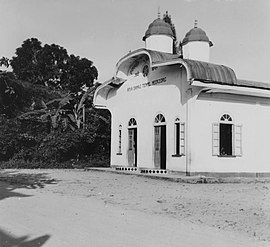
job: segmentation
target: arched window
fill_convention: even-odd
[[[242,126],[240,125],[235,125],[233,121],[233,119],[230,115],[226,113],[221,116],[219,120],[219,123],[214,123],[212,129],[213,135],[212,133],[213,139],[213,155],[222,156],[241,156],[242,154]]]
[[[129,121],[128,126],[129,128],[133,128],[137,126],[137,123],[135,119],[133,118],[132,117]]]
[[[223,117],[220,118],[221,123],[222,122],[224,121],[225,122],[232,122],[232,119],[230,115],[229,114],[225,114],[221,116]]]
[[[158,114],[155,118],[155,125],[164,125],[166,123],[165,118],[162,114]]]
[[[179,120],[181,119],[177,117],[175,120],[174,124],[175,138],[175,154],[172,156],[180,156],[185,155],[185,123],[183,123]]]

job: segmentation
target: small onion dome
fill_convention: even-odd
[[[144,38],[143,36],[143,41],[147,40],[145,39],[152,35],[164,35],[171,36],[173,38],[174,36],[170,25],[164,21],[159,18],[155,20],[149,25],[149,26],[146,32]]]
[[[187,32],[183,40],[182,45],[184,45],[190,42],[195,41],[200,41],[209,43],[210,48],[214,44],[211,42],[206,34],[206,32],[200,28],[196,27],[192,28],[189,32]]]

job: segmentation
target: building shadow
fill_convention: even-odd
[[[40,173],[32,174],[24,173],[16,171],[1,171],[0,169],[0,200],[11,197],[29,197],[29,195],[21,194],[23,193],[15,192],[14,190],[23,188],[26,189],[30,189],[43,188],[47,185],[52,184],[56,184],[61,180],[56,180],[52,178],[46,173]]]
[[[0,229],[0,246],[3,247],[36,247],[43,246],[47,241],[50,237],[50,235],[45,235],[32,239],[28,236],[16,237]]]

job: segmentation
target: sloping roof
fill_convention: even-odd
[[[178,54],[173,54],[161,52],[151,50],[147,50],[151,56],[152,63],[155,64],[167,61],[172,61],[178,59],[180,59],[180,55]]]
[[[218,65],[210,63],[186,59],[183,59],[189,67],[192,81],[193,80],[197,80],[202,82],[206,84],[211,83],[225,85],[242,87],[246,87],[262,89],[270,90],[270,85],[269,83],[253,81],[237,79],[237,78],[234,71],[230,68],[226,66],[222,65]]]
[[[127,59],[127,58],[131,60],[136,58],[138,55],[145,54],[149,56],[150,60],[150,62],[154,64],[166,61],[170,61],[175,59],[179,59],[181,57],[177,54],[174,54],[161,52],[152,50],[150,50],[143,48],[141,48],[130,52],[121,58],[117,64],[117,66]]]
[[[207,83],[207,82],[211,82],[211,83],[215,82],[221,84],[225,84],[236,85],[237,83],[237,79],[235,74],[233,70],[230,68],[226,66],[213,64],[199,61],[186,59],[182,59],[187,65],[190,71],[190,74],[191,78],[189,79],[198,80]]]
[[[222,85],[226,88],[233,86],[239,94],[239,88],[242,87],[242,91],[248,94],[252,91],[256,90],[256,94],[260,96],[264,94],[268,97],[269,92],[258,92],[259,89],[266,90],[270,90],[270,84],[268,83],[244,80],[239,80],[232,69],[226,66],[209,63],[195,60],[183,59],[178,55],[149,50],[142,48],[129,53],[127,55],[120,59],[116,66],[116,69],[127,73],[130,66],[133,63],[138,59],[145,59],[148,57],[151,67],[167,66],[174,65],[184,66],[187,71],[187,80],[192,84],[199,86],[208,85],[212,87],[217,84]],[[98,87],[95,93],[94,98],[95,106],[101,108],[106,108],[106,101],[109,91],[113,88],[121,87],[121,86],[126,80],[122,78],[118,78],[116,73],[114,77],[109,80]]]
[[[118,61],[117,67],[119,68],[122,63],[126,63],[129,64],[135,60],[139,56],[143,54],[148,56],[152,67],[159,66],[171,65],[176,64],[181,64],[187,67],[189,74],[189,78],[186,78],[190,81],[196,80],[205,83],[210,83],[242,87],[258,88],[261,89],[270,90],[270,84],[261,82],[242,80],[237,79],[236,75],[233,69],[227,66],[210,63],[199,61],[181,58],[179,54],[174,54],[159,52],[142,48],[131,52]]]
[[[149,50],[142,48],[129,53],[118,62],[119,66],[124,60],[128,67],[136,59],[143,54],[149,56],[150,62],[153,66],[158,66],[167,62],[171,64],[185,64],[188,68],[190,72],[190,78],[187,80],[198,80],[207,82],[208,81],[236,85],[237,80],[234,71],[230,68],[226,66],[222,65],[218,65],[204,62],[186,59],[182,59],[179,54],[175,54],[165,53],[157,51]]]

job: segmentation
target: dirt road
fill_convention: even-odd
[[[123,175],[93,171],[69,170],[25,170],[23,171],[0,171],[0,247],[33,247],[37,246],[54,247],[76,246],[80,247],[89,246],[156,246],[262,246],[270,246],[270,183],[208,184],[185,184],[128,175]]]

